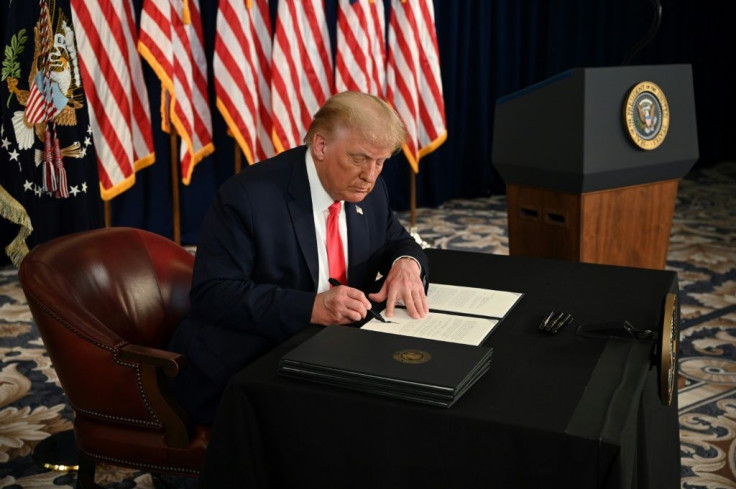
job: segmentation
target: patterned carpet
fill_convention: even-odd
[[[694,171],[680,183],[667,267],[678,272],[681,291],[682,315],[679,369],[679,392],[682,488],[736,488],[736,163],[725,163]],[[45,488],[74,487],[75,474],[44,471],[33,462],[30,454],[37,443],[51,434],[71,428],[72,414],[33,322],[13,268],[0,269],[0,488]],[[434,247],[502,254],[508,254],[505,201],[503,195],[485,199],[451,201],[437,209],[418,209],[415,232]],[[154,488],[150,474],[107,466],[98,471],[98,483],[107,488]],[[166,479],[172,487],[195,487],[194,479]],[[408,212],[399,215],[407,223]]]

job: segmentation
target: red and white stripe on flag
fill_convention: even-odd
[[[131,0],[112,0],[105,2],[90,2],[82,0],[71,0],[70,4],[78,45],[80,69],[89,106],[89,117],[97,158],[101,195],[104,200],[110,200],[131,187],[135,182],[135,172],[153,163],[155,159],[148,95],[136,46],[137,38],[135,20]]]
[[[231,133],[236,140],[250,164],[273,156],[275,152],[271,136],[272,127],[270,73],[271,51],[271,24],[268,0],[220,0],[216,24],[215,50],[213,64],[217,107],[225,120]]]
[[[335,63],[335,88],[337,93],[348,90],[369,93],[381,98],[385,97],[386,69],[385,22],[383,0],[339,0],[337,19],[337,45]]]
[[[388,36],[387,101],[394,107],[406,126],[409,136],[403,150],[414,172],[418,174],[418,165],[420,158],[433,151],[445,141],[447,135],[442,85],[440,73],[439,55],[434,20],[434,9],[432,0],[391,0],[391,13]]]
[[[271,87],[273,123],[273,140],[277,153],[300,144],[315,113],[332,93],[333,83],[330,43],[326,22],[324,4],[323,0],[280,0],[278,7],[277,20],[275,29],[272,62],[272,82]]]
[[[212,124],[207,89],[207,64],[203,46],[204,41],[198,0],[144,0],[141,16],[138,49],[141,55],[151,66],[162,83],[162,128],[168,132],[172,124],[181,139],[180,157],[182,182],[188,186],[195,165],[214,150],[212,139]]]

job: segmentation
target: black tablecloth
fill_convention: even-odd
[[[579,334],[577,327],[627,320],[637,327],[659,329],[665,293],[677,288],[676,274],[669,272],[448,251],[430,250],[430,281],[524,292],[525,296],[484,343],[495,348],[491,369],[450,409],[431,407],[278,376],[275,370],[282,355],[321,328],[312,326],[253,363],[230,381],[221,401],[199,487],[350,488],[453,488],[508,487],[622,488],[647,487],[668,489],[679,486],[679,445],[676,402],[664,407],[657,398],[657,371],[652,366],[653,341]],[[575,322],[555,336],[541,335],[536,328],[549,309],[573,312]]]

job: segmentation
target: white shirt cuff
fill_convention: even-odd
[[[420,263],[415,257],[408,255],[402,255],[395,259],[393,263],[392,262],[392,267],[398,260],[406,258],[413,260],[418,266],[419,267],[420,277],[422,272],[422,267]]]

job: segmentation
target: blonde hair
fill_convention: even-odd
[[[308,146],[312,144],[315,134],[319,132],[326,138],[336,137],[338,132],[343,129],[353,130],[373,143],[393,148],[392,153],[398,152],[406,140],[407,132],[403,123],[392,107],[378,97],[363,92],[346,91],[337,94],[328,99],[321,108],[317,111],[304,139],[304,143]]]

